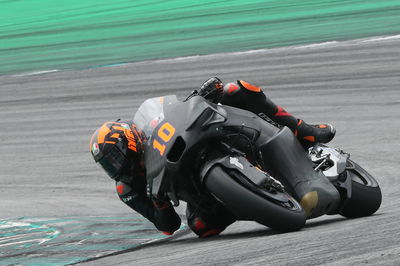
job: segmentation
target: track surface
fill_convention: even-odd
[[[337,127],[337,136],[331,145],[340,147],[352,154],[352,158],[377,177],[383,191],[383,203],[376,215],[360,219],[350,220],[337,216],[328,216],[308,221],[306,227],[299,232],[280,234],[253,222],[237,222],[216,238],[199,239],[191,233],[166,241],[151,244],[137,250],[84,263],[84,265],[149,265],[227,264],[330,265],[398,265],[400,261],[400,184],[398,175],[400,158],[399,130],[400,126],[400,40],[395,38],[380,41],[362,40],[316,46],[284,48],[261,51],[139,63],[92,70],[55,73],[33,76],[0,76],[0,166],[1,172],[0,187],[1,193],[0,210],[2,219],[26,216],[42,217],[112,215],[126,214],[131,211],[117,200],[112,183],[93,162],[88,151],[90,134],[104,121],[118,118],[129,119],[144,98],[175,93],[181,98],[208,77],[216,75],[225,80],[244,79],[264,87],[267,94],[290,112],[310,122],[330,122]]]

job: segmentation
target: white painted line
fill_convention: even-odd
[[[400,35],[394,35],[394,36],[378,37],[373,38],[361,41],[362,43],[373,42],[377,42],[389,40],[393,40],[400,39]]]
[[[17,245],[25,243],[34,242],[39,242],[39,244],[41,244],[49,240],[50,239],[44,239],[38,238],[40,239],[34,239],[22,241],[9,243],[5,244],[0,244],[0,247],[3,247],[13,245]]]
[[[51,73],[61,71],[57,69],[52,69],[54,70],[47,70],[31,72],[18,74],[16,75],[12,75],[15,77],[31,76],[36,75]]]
[[[245,51],[222,53],[211,54],[203,55],[195,55],[172,58],[149,60],[137,62],[117,64],[110,64],[110,66],[103,66],[106,67],[118,67],[130,65],[145,65],[155,63],[171,62],[188,61],[195,61],[200,60],[204,58],[222,57],[236,55],[244,55],[249,54],[264,53],[268,51],[274,50],[289,49],[300,49],[315,48],[327,46],[338,45],[346,43],[351,43],[355,44],[360,43],[379,42],[383,41],[400,39],[400,35],[394,35],[392,36],[378,36],[370,38],[341,41],[330,41],[319,43],[310,44],[304,45],[299,45],[287,46],[272,48],[260,49],[256,49]],[[38,71],[13,75],[15,77],[19,77],[37,75],[51,73],[61,71],[57,69],[50,70]]]
[[[31,233],[19,234],[5,237],[1,237],[0,239],[0,243],[10,241],[8,240],[12,240],[27,237],[25,236],[29,236],[37,234],[43,234],[43,232],[33,232]]]
[[[295,47],[298,49],[303,49],[310,48],[321,47],[334,45],[339,43],[336,41],[330,41],[328,42],[318,43],[314,44],[306,45]]]
[[[12,228],[17,227],[26,227],[30,225],[29,223],[17,222],[7,222],[4,224],[0,224],[0,229]]]
[[[370,38],[359,39],[342,41],[330,41],[319,43],[310,44],[304,45],[298,45],[279,47],[274,48],[256,49],[245,51],[231,52],[225,53],[221,53],[202,55],[196,55],[179,57],[154,60],[145,61],[122,64],[119,66],[128,65],[144,65],[156,63],[165,63],[187,61],[197,61],[203,59],[212,58],[216,58],[228,56],[236,56],[250,54],[264,53],[270,51],[282,50],[291,49],[299,49],[316,48],[328,46],[333,46],[342,45],[348,43],[354,44],[368,42],[384,41],[389,40],[399,39],[400,35],[396,35],[392,36],[378,36]]]
[[[34,242],[38,242],[39,245],[43,243],[52,239],[56,235],[60,233],[59,231],[51,229],[44,225],[39,226],[35,225],[35,226],[30,223],[18,222],[7,222],[0,225],[0,229],[13,233],[13,235],[4,237],[0,237],[0,247],[10,246],[17,245],[25,243]],[[22,241],[20,241],[24,238],[35,236],[36,235],[41,235],[35,237],[41,237]],[[49,231],[43,231],[29,232],[37,229],[49,229]],[[48,238],[42,238],[46,236]]]

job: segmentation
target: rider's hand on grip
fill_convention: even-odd
[[[222,81],[218,78],[217,77],[213,77],[204,82],[198,91],[198,95],[201,96],[210,101],[216,103],[219,101],[222,95],[223,91],[223,85]]]

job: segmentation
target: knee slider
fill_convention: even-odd
[[[116,189],[119,196],[121,197],[127,194],[132,191],[132,190],[131,186],[130,186],[123,182],[119,181],[116,184]]]
[[[194,217],[188,220],[188,224],[190,228],[194,233],[200,237],[207,237],[219,234],[222,230],[221,230],[218,228],[213,228],[208,225],[201,217]]]

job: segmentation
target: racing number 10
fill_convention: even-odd
[[[166,147],[166,145],[165,144],[169,142],[175,133],[176,130],[170,123],[166,122],[159,128],[158,133],[158,137],[159,137],[161,141],[160,142],[156,139],[153,140],[153,148],[156,149],[160,152],[160,155],[163,155],[165,151]]]

